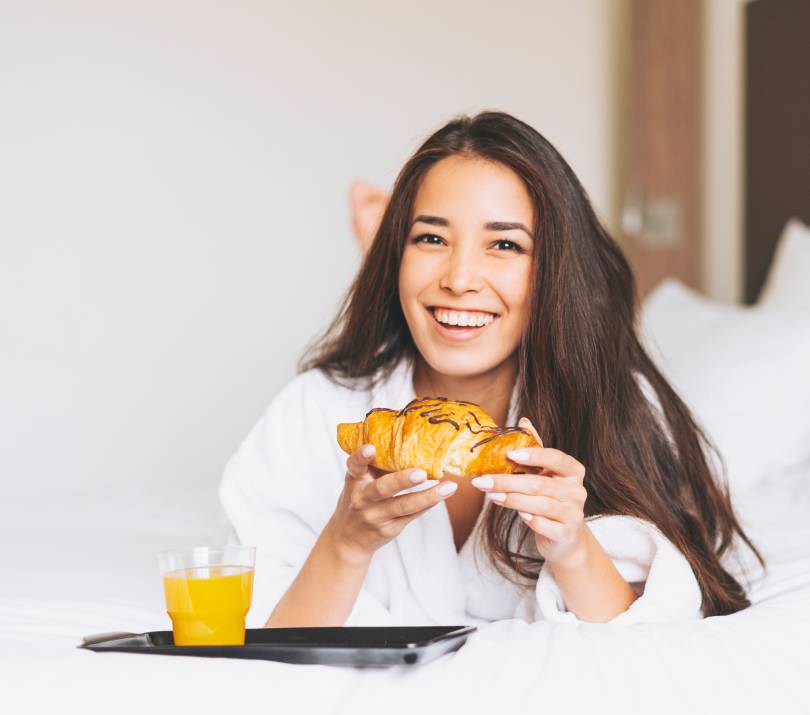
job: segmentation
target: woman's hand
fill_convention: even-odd
[[[386,474],[370,465],[375,455],[375,447],[369,444],[361,447],[348,457],[344,488],[330,522],[331,533],[341,554],[353,561],[366,561],[379,548],[397,536],[408,523],[456,491],[457,483],[446,480],[422,491],[395,496],[398,492],[428,481],[424,469],[407,469]]]
[[[486,493],[487,498],[497,505],[518,510],[519,514],[534,532],[537,549],[550,565],[575,565],[584,558],[587,546],[584,507],[587,493],[583,485],[586,468],[574,458],[558,450],[540,446],[521,449],[506,454],[510,459],[525,468],[533,470],[532,474],[487,475],[474,478],[472,484]],[[530,422],[525,418],[518,423],[530,430],[542,446],[542,442]]]

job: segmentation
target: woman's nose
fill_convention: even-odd
[[[483,277],[479,267],[473,257],[455,251],[449,258],[439,284],[440,288],[459,294],[470,291],[478,292],[483,284]]]

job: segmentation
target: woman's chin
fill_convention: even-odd
[[[432,356],[423,354],[428,365],[434,372],[450,379],[473,379],[490,372],[500,364],[500,360],[482,356],[456,354],[451,357],[446,355],[438,356]]]

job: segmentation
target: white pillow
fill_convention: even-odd
[[[772,264],[769,270],[765,283],[756,304],[770,307],[781,306],[810,309],[810,227],[806,225],[796,218],[792,218],[786,225],[779,239]]]
[[[720,304],[704,297],[670,278],[656,288],[644,304],[641,319],[641,337],[649,352],[676,391],[689,407],[726,462],[729,484],[732,492],[740,493],[754,486],[758,480],[777,470],[789,468],[810,458],[810,314],[805,310],[777,309]]]

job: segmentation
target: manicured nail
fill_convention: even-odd
[[[361,451],[362,456],[367,459],[373,457],[376,451],[374,445],[368,444],[363,447]]]
[[[527,521],[527,522],[532,520],[533,516],[532,514],[525,512],[519,512],[520,517]]]
[[[437,485],[440,481],[429,479],[421,483],[401,490],[394,494],[394,496],[398,496],[425,491]]]
[[[515,450],[507,452],[507,457],[515,461],[521,462],[528,460],[529,456],[527,450]]]
[[[492,477],[486,476],[480,476],[472,479],[471,482],[475,487],[482,488],[492,488],[494,485],[494,481]]]
[[[426,471],[421,469],[416,469],[410,473],[409,478],[410,482],[416,484],[421,482],[425,480],[427,476]]]
[[[505,493],[497,492],[489,492],[485,494],[485,498],[498,502],[504,502],[507,496]]]
[[[450,481],[452,482],[446,482],[442,484],[438,487],[438,492],[440,496],[448,496],[452,494],[456,491],[457,487],[457,483]]]

